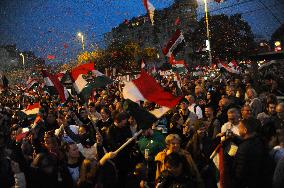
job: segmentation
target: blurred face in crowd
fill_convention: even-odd
[[[194,103],[194,99],[193,96],[189,95],[187,96],[186,97],[187,101],[188,99],[189,105],[189,106]]]
[[[131,125],[135,125],[136,123],[136,121],[131,115],[128,120],[129,124]]]
[[[254,97],[254,93],[251,89],[247,89],[246,94],[249,99],[253,99]]]
[[[269,114],[271,115],[275,115],[276,113],[276,104],[270,104],[268,105],[268,109],[267,109]]]
[[[180,141],[177,139],[173,139],[169,142],[168,146],[168,150],[170,150],[170,152],[178,152],[180,149]]]
[[[213,116],[213,109],[209,107],[206,107],[205,110],[205,115],[208,119],[209,118]]]
[[[182,110],[186,110],[188,106],[189,105],[185,102],[181,102],[180,107]]]
[[[145,135],[143,136],[149,137],[153,135],[153,131],[150,127],[149,129],[145,130],[143,134]]]
[[[123,111],[122,104],[119,102],[117,102],[115,108],[117,111]]]
[[[196,96],[200,96],[202,93],[202,88],[200,86],[196,86],[195,89],[195,94]]]
[[[128,118],[127,120],[127,118],[123,118],[125,119],[122,119],[119,123],[118,120],[114,120],[118,123],[117,124],[116,126],[121,127],[123,127],[127,125]]]
[[[223,110],[224,107],[229,104],[229,99],[225,98],[222,98],[219,102],[219,106],[220,110]]]
[[[241,111],[242,117],[243,119],[247,119],[248,117],[252,116],[252,110],[250,106],[244,106]]]
[[[84,119],[87,119],[88,117],[88,115],[86,111],[85,110],[81,110],[80,113],[80,117]]]
[[[79,135],[84,135],[86,133],[86,129],[84,127],[80,126],[79,129],[78,133],[79,131]]]
[[[95,108],[95,106],[89,106],[89,111],[92,113],[96,111]]]
[[[190,133],[190,129],[189,125],[185,124],[183,124],[183,135],[186,135]]]
[[[234,110],[229,110],[227,114],[228,116],[228,120],[231,122],[233,122],[237,120],[237,112]]]
[[[239,122],[238,127],[239,131],[239,135],[244,138],[246,136],[247,132],[247,130],[242,122]]]
[[[56,122],[56,118],[54,114],[50,113],[48,113],[47,118],[46,120],[48,124],[54,124]]]
[[[46,137],[44,141],[45,141],[45,147],[49,150],[56,150],[58,147],[57,139],[55,137],[49,136],[51,137]]]
[[[181,164],[180,162],[178,166],[173,166],[167,163],[165,163],[165,169],[169,171],[170,173],[176,177],[180,175],[181,175],[182,171],[183,166],[182,168],[182,162]]]
[[[67,157],[70,158],[79,158],[80,156],[80,154],[77,146],[74,142],[74,144],[70,144],[69,147],[69,149],[67,153]]]
[[[100,113],[102,117],[103,120],[107,120],[109,117],[109,116],[105,111],[103,108]]]
[[[282,119],[284,119],[284,103],[281,103],[277,105],[276,110],[277,113],[279,118]]]
[[[206,127],[202,127],[198,129],[197,132],[198,136],[201,138],[203,138],[206,134]]]
[[[226,90],[226,94],[229,96],[236,96],[236,92],[234,88],[232,87],[228,87]]]
[[[206,96],[207,100],[210,100],[211,98],[211,93],[209,92],[208,91]]]

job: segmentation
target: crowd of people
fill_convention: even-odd
[[[118,81],[106,87],[96,90],[86,106],[76,95],[62,105],[58,96],[36,89],[32,95],[26,96],[21,90],[11,86],[1,93],[0,124],[0,187],[37,188],[75,187],[82,188],[132,188],[145,187],[170,188],[179,187],[183,188],[198,187],[213,188],[217,187],[234,188],[273,187],[277,188],[284,187],[284,104],[276,97],[281,85],[272,77],[267,77],[257,82],[248,75],[235,77],[234,75],[221,75],[216,79],[195,78],[185,75],[181,77],[180,88],[171,76],[164,77],[156,76],[157,80],[164,89],[177,96],[183,96],[178,105],[169,111],[156,122],[143,130],[142,134],[119,152],[114,152],[140,130],[139,124],[126,110],[122,93],[123,83]],[[40,108],[35,117],[24,114],[22,110],[37,102],[40,103]],[[155,108],[155,104],[148,101],[140,104],[142,108],[149,109]],[[220,158],[216,164],[214,152]],[[261,87],[255,85],[261,83]]]

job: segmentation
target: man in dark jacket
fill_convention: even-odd
[[[128,125],[127,127],[127,122],[128,114],[127,114],[123,112],[116,112],[114,115],[114,123],[109,127],[107,132],[106,135],[108,147],[109,152],[110,151],[114,151],[117,149],[127,141],[127,139],[131,138],[132,136],[131,130],[130,129]],[[119,180],[119,187],[125,187],[126,177],[127,179],[127,174],[129,171],[131,167],[130,162],[130,152],[131,146],[128,146],[119,152],[117,156],[114,160],[116,166],[119,172],[118,174]]]
[[[256,187],[271,187],[271,178],[270,174],[268,154],[264,143],[256,133],[257,129],[256,119],[252,117],[250,117],[239,122],[239,133],[243,140],[239,147],[237,152],[235,158],[233,169],[233,187],[240,188],[247,187],[245,188]]]

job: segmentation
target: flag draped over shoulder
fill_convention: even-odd
[[[43,69],[42,74],[44,78],[45,85],[48,87],[51,94],[58,94],[60,98],[62,103],[66,101],[68,99],[69,95],[68,91],[67,90],[62,84],[59,80],[57,76],[51,74],[45,70],[44,71]]]
[[[149,0],[143,0],[144,7],[145,7],[147,11],[152,24],[153,26],[154,22],[154,15],[155,7],[151,4]]]
[[[164,91],[164,90],[156,81],[153,77],[149,75],[146,71],[142,70],[139,78],[125,84],[125,86],[123,89],[123,95],[125,99],[129,99],[134,102],[145,101],[153,102],[160,106],[160,108],[154,110],[149,112],[152,114],[156,117],[159,118],[178,103],[181,98],[182,97],[176,97],[171,94],[171,93]]]
[[[184,37],[182,33],[179,29],[177,29],[173,36],[172,36],[170,40],[163,49],[163,54],[169,57],[173,54],[174,50],[184,41]]]

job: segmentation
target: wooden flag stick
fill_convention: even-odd
[[[113,152],[116,154],[117,154],[123,149],[130,143],[140,135],[143,131],[141,128],[141,130],[137,132],[132,136],[134,137],[132,137],[128,140],[115,151]]]

